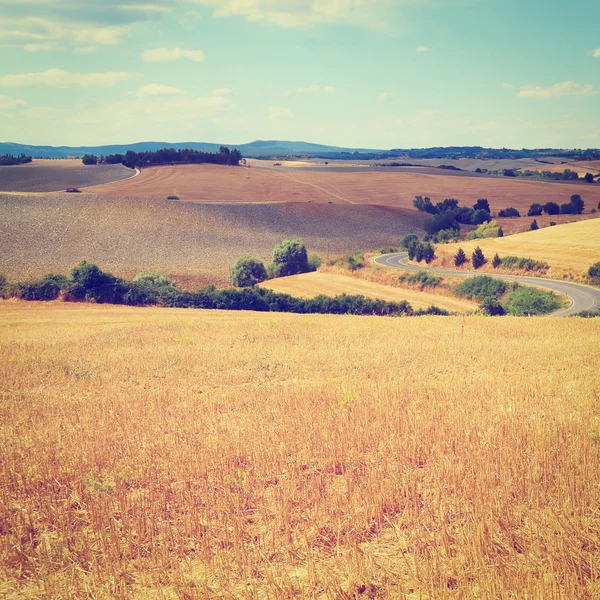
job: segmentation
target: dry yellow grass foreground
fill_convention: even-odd
[[[324,295],[332,297],[343,294],[356,295],[361,295],[369,298],[395,302],[406,300],[415,309],[425,309],[433,305],[452,312],[469,312],[479,309],[476,303],[461,299],[428,292],[422,292],[417,289],[403,289],[352,277],[328,272],[314,272],[266,281],[259,285],[277,292],[305,298],[313,298],[319,295]]]
[[[5,302],[0,303],[0,592],[2,598],[132,598],[139,599],[272,598],[597,598],[600,593],[600,443],[598,321],[466,317],[401,319],[284,315]]]
[[[592,219],[584,221],[560,225],[494,239],[464,242],[436,246],[436,254],[439,259],[432,264],[436,266],[454,267],[453,257],[461,246],[469,258],[476,246],[480,246],[489,262],[482,270],[494,270],[491,264],[491,260],[496,252],[500,257],[511,256],[524,257],[546,262],[550,265],[551,269],[547,275],[551,277],[571,276],[581,278],[585,275],[590,265],[600,261],[600,219]],[[470,262],[464,266],[470,269]]]

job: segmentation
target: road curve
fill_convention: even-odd
[[[561,311],[556,312],[549,316],[558,317],[564,317],[588,310],[600,310],[600,290],[586,285],[556,280],[531,277],[504,275],[489,273],[480,273],[459,271],[447,269],[434,269],[406,264],[402,262],[408,258],[408,252],[383,255],[376,258],[375,262],[380,265],[412,271],[427,271],[447,276],[466,277],[473,277],[479,275],[488,275],[494,278],[512,282],[517,282],[562,293],[570,298],[572,302],[571,306]]]

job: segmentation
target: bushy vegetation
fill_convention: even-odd
[[[418,242],[418,243],[410,247],[408,251],[409,259],[418,262],[424,261],[428,264],[435,259],[435,254],[434,249],[431,243],[427,242]]]
[[[32,157],[24,154],[17,156],[10,154],[5,155],[0,155],[0,166],[11,166],[29,163],[32,162]]]
[[[600,283],[600,262],[597,262],[590,266],[588,270],[588,276],[597,282]]]
[[[417,285],[420,289],[429,288],[434,288],[439,286],[442,280],[442,278],[428,271],[419,271],[411,275],[405,274],[401,275],[399,279],[410,284]]]
[[[562,303],[559,297],[552,292],[529,287],[517,286],[504,303],[504,308],[507,313],[514,316],[541,315],[553,312],[561,308]]]
[[[534,231],[539,229],[539,226],[536,219],[534,219],[531,223],[529,229],[530,231]]]
[[[401,247],[406,250],[408,250],[410,246],[414,245],[414,244],[418,243],[419,239],[417,235],[413,234],[408,234],[403,237],[403,238],[401,242]]]
[[[499,226],[495,220],[493,220],[482,224],[477,227],[477,229],[469,233],[466,237],[467,240],[482,239],[495,238],[499,237],[503,237],[503,231],[501,226]]]
[[[549,264],[542,261],[537,261],[532,259],[513,256],[508,256],[501,259],[500,264],[502,267],[513,270],[522,270],[536,272],[543,272],[549,270]]]
[[[433,236],[444,230],[447,231],[451,230],[460,231],[460,224],[471,225],[479,225],[491,220],[489,206],[489,202],[485,199],[478,200],[472,208],[459,206],[459,202],[455,199],[447,199],[434,205],[428,197],[417,196],[413,202],[416,209],[430,214],[434,217],[424,222],[424,229],[429,236]]]
[[[528,211],[528,216],[541,216],[544,209],[544,206],[538,203],[532,203]]]
[[[551,215],[558,215],[560,212],[560,207],[557,203],[553,202],[549,202],[544,205],[543,209],[546,214]]]
[[[434,306],[422,311],[414,311],[408,302],[390,302],[368,299],[362,296],[343,295],[332,298],[321,296],[311,299],[302,299],[256,287],[235,288],[219,290],[212,286],[205,287],[193,292],[181,291],[172,281],[162,275],[149,273],[140,274],[132,281],[127,281],[101,271],[97,265],[84,261],[73,269],[70,278],[60,275],[49,275],[36,282],[27,282],[10,285],[4,276],[0,276],[0,291],[3,297],[16,297],[26,300],[56,300],[62,292],[64,301],[84,301],[142,306],[154,305],[170,307],[233,310],[247,310],[267,312],[288,312],[306,314],[342,314],[392,316],[432,314],[447,315],[447,311]]]
[[[498,216],[501,217],[506,218],[510,218],[521,217],[520,213],[517,209],[513,207],[510,207],[499,211]]]
[[[274,277],[284,277],[309,272],[309,267],[308,256],[306,248],[300,240],[294,239],[286,239],[277,245],[273,252],[272,272]]]
[[[248,256],[243,256],[236,261],[231,271],[231,281],[234,286],[239,287],[250,287],[268,279],[266,267],[260,259]]]
[[[468,260],[464,251],[462,248],[459,248],[455,256],[454,257],[454,263],[456,267],[460,267],[463,264]]]
[[[493,298],[497,300],[505,294],[507,287],[503,281],[487,276],[478,276],[467,279],[456,288],[456,293],[460,296],[473,300],[481,301],[485,298]]]
[[[365,257],[363,251],[355,251],[332,259],[328,264],[331,266],[338,266],[351,271],[355,271],[364,267],[366,263]]]

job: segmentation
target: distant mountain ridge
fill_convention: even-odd
[[[257,140],[246,144],[222,144],[199,142],[141,142],[130,144],[73,147],[69,146],[46,146],[26,145],[8,142],[0,142],[0,154],[25,155],[37,158],[53,158],[80,157],[86,154],[102,155],[115,154],[124,154],[129,150],[139,153],[159,150],[164,148],[191,149],[206,152],[217,152],[221,145],[239,149],[245,158],[268,158],[301,157],[333,159],[350,159],[354,158],[367,159],[407,158],[420,159],[454,159],[467,158],[490,159],[510,159],[554,157],[562,157],[573,160],[600,160],[600,149],[554,149],[550,148],[534,149],[497,149],[478,146],[461,146],[403,149],[399,148],[388,150],[382,149],[348,148],[297,141],[267,140]]]

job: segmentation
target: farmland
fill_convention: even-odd
[[[0,595],[11,600],[24,597],[241,598],[272,597],[333,598],[443,598],[468,597],[560,598],[598,598],[599,490],[597,391],[600,387],[597,351],[598,323],[591,320],[515,319],[432,317],[405,319],[279,315],[0,301],[0,389],[3,417],[0,423],[0,511],[2,527]]]
[[[572,194],[581,194],[588,206],[596,206],[600,200],[600,185],[586,186],[581,184],[529,181],[510,178],[463,176],[386,171],[352,170],[314,170],[292,169],[282,170],[251,167],[227,167],[204,165],[200,166],[169,166],[144,169],[140,177],[107,186],[88,187],[90,193],[159,198],[175,195],[184,200],[226,203],[304,202],[346,204],[365,204],[412,209],[415,195],[429,196],[435,202],[448,198],[457,198],[464,204],[473,204],[478,198],[487,198],[494,212],[512,205],[525,214],[532,203],[553,201],[561,204],[568,201]]]
[[[344,294],[357,295],[394,302],[405,300],[415,309],[426,309],[433,305],[451,312],[468,312],[477,310],[478,306],[476,303],[460,299],[433,293],[425,292],[414,289],[403,289],[361,279],[333,273],[326,273],[316,272],[275,279],[264,282],[261,286],[277,292],[289,294],[296,297],[313,298],[319,295],[334,296]]]
[[[403,209],[380,207],[299,203],[277,204],[229,205],[189,203],[116,196],[81,194],[23,195],[0,195],[1,230],[0,241],[0,271],[14,281],[38,277],[50,272],[66,273],[84,258],[117,275],[129,278],[142,271],[156,271],[172,277],[184,288],[192,288],[211,283],[226,285],[230,266],[241,254],[255,254],[268,263],[271,259],[273,247],[286,237],[300,237],[311,252],[321,253],[323,257],[362,248],[376,248],[398,242],[404,234],[421,230],[424,215]]]
[[[64,159],[66,160],[36,160],[25,165],[0,167],[0,192],[48,192],[63,191],[69,187],[80,187],[103,184],[131,177],[135,172],[120,165],[106,165],[84,166],[80,160]]]
[[[470,256],[476,246],[480,246],[488,260],[488,264],[482,270],[495,270],[489,263],[496,252],[502,257],[509,256],[517,256],[547,262],[550,266],[550,271],[546,274],[551,277],[573,277],[581,279],[590,265],[600,260],[600,219],[590,219],[585,221],[541,229],[500,238],[479,240],[437,246],[436,253],[439,258],[433,266],[454,267],[453,258],[459,246]]]

